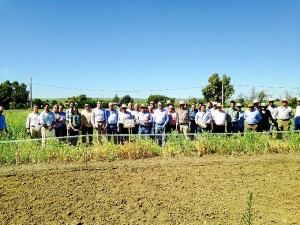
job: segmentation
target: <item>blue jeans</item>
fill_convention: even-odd
[[[295,131],[299,131],[300,129],[300,117],[295,117],[294,120],[294,129]]]
[[[116,135],[117,131],[117,124],[108,124],[107,127],[108,140],[110,141],[112,137],[113,135],[114,137],[114,143],[117,144],[117,139]]]
[[[139,126],[139,134],[147,134],[145,135],[150,134],[150,126]]]
[[[156,138],[155,138],[157,143],[161,146],[165,144],[165,127],[164,125],[160,125],[156,124],[155,127],[155,134],[157,134]]]

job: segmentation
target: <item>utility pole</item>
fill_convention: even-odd
[[[30,98],[31,110],[33,107],[33,100],[32,95],[33,97],[32,92],[32,78],[30,78]]]
[[[223,84],[224,79],[224,75],[223,74],[222,81],[222,107],[224,107],[224,82]]]

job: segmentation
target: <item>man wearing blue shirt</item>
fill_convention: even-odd
[[[111,139],[112,134],[114,137],[114,143],[117,144],[117,140],[116,136],[117,130],[118,116],[118,112],[115,108],[114,110],[114,105],[111,101],[109,104],[109,109],[105,111],[106,119],[107,123],[106,123],[108,138],[108,140],[112,140]]]
[[[4,110],[2,106],[0,106],[0,137],[5,137],[5,136],[8,132],[6,122],[5,116],[3,114]]]
[[[260,123],[261,117],[259,110],[255,110],[254,105],[252,103],[248,105],[248,110],[246,110],[245,114],[246,128],[247,130],[252,131],[257,131],[257,128],[259,121]]]

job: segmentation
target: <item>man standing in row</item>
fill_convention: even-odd
[[[288,102],[287,99],[283,99],[282,102],[282,106],[278,107],[278,112],[277,116],[278,128],[281,133],[278,133],[277,138],[281,139],[282,137],[282,132],[290,130],[291,120],[294,116],[294,114],[292,108],[288,106]]]
[[[39,107],[36,103],[33,107],[33,112],[29,113],[27,117],[26,126],[27,134],[29,134],[31,138],[41,138],[41,128],[40,119],[40,115],[39,111],[38,113]]]
[[[101,133],[102,135],[106,134],[106,121],[105,110],[103,107],[103,102],[100,100],[98,100],[97,103],[97,107],[92,110],[91,119],[91,121],[94,127],[97,131],[97,137],[98,145],[100,142],[100,137]]]
[[[296,113],[294,122],[295,122],[294,130],[297,131],[299,131],[300,129],[300,97],[298,97],[297,100]]]

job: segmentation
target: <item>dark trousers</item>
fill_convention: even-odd
[[[129,132],[128,128],[124,128],[123,124],[120,123],[119,126],[120,137],[119,138],[119,143],[124,144],[125,141],[129,141],[129,135],[128,137]],[[124,136],[121,135],[124,134]]]
[[[213,133],[225,133],[225,125],[223,126],[218,125],[214,124],[214,128]]]
[[[74,146],[76,146],[78,141],[78,139],[79,131],[74,131],[74,130],[70,128],[69,131],[70,129],[70,134],[69,139],[70,137],[69,141],[70,139],[70,144]]]
[[[299,131],[300,129],[300,117],[296,117],[294,120],[294,129],[295,131]]]
[[[195,120],[190,120],[190,133],[196,133],[197,131],[197,126]]]
[[[93,141],[93,127],[90,127],[82,126],[82,143],[86,144],[85,143],[87,142],[87,138],[86,135],[88,135],[88,141],[89,139],[88,143],[91,145]]]
[[[227,133],[237,133],[237,122],[228,122],[227,125]]]
[[[112,135],[114,139],[114,143],[117,144],[117,136],[116,138],[117,130],[117,124],[108,124],[107,127],[108,140],[110,141],[112,139]]]

